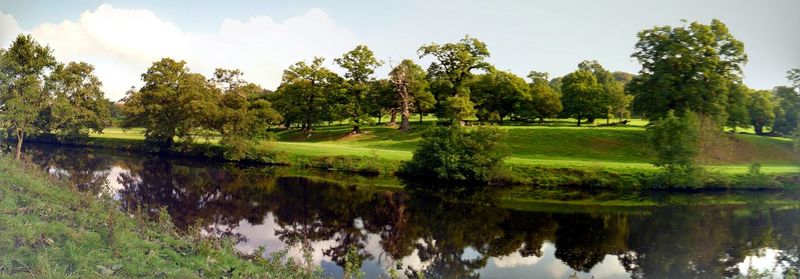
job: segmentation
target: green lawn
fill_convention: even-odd
[[[646,121],[634,120],[626,126],[592,126],[576,127],[573,120],[560,119],[540,125],[523,125],[508,121],[500,128],[509,131],[506,141],[512,154],[507,163],[522,165],[543,165],[561,167],[583,167],[651,169],[652,152],[646,141],[644,126]],[[423,130],[435,123],[435,119],[427,119],[421,123],[412,120],[412,132],[404,133],[393,127],[378,125],[362,127],[363,135],[350,135],[351,127],[347,125],[317,126],[310,134],[296,129],[277,131],[277,142],[264,143],[264,148],[272,148],[295,155],[316,156],[376,156],[390,160],[409,160]],[[710,163],[709,168],[727,173],[744,172],[751,163],[761,163],[763,171],[777,173],[800,172],[800,153],[794,151],[791,140],[784,138],[774,138],[737,134],[728,154]],[[100,139],[142,139],[141,129],[134,129],[126,131],[117,128],[110,128],[93,137]],[[600,120],[598,124],[606,123]]]

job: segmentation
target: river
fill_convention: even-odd
[[[347,174],[316,171],[300,171],[277,167],[254,167],[123,153],[113,151],[43,145],[28,145],[26,156],[52,174],[68,180],[82,190],[109,194],[121,202],[122,210],[148,212],[154,216],[162,209],[167,211],[178,228],[185,230],[199,228],[204,234],[236,238],[236,249],[250,254],[263,246],[266,254],[285,249],[290,257],[302,259],[304,254],[322,267],[325,275],[342,278],[345,265],[359,267],[365,278],[388,277],[391,272],[401,277],[456,278],[712,278],[764,275],[776,278],[796,276],[800,265],[800,209],[771,207],[760,205],[718,206],[689,205],[627,208],[622,210],[583,206],[573,210],[557,207],[526,211],[507,209],[486,194],[461,194],[456,196],[419,190],[409,191],[387,184],[400,183],[392,179],[359,177]]]

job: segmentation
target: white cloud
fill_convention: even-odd
[[[510,268],[533,265],[537,263],[541,260],[541,257],[531,256],[522,256],[518,251],[513,253],[505,256],[503,256],[491,259],[495,265],[500,268]]]
[[[6,48],[16,36],[19,32],[19,26],[17,22],[12,15],[5,14],[0,10],[0,48]]]
[[[198,33],[185,31],[173,24],[165,21],[149,10],[119,9],[105,4],[92,11],[83,12],[77,21],[67,21],[57,24],[45,23],[34,28],[30,32],[39,42],[51,46],[58,61],[83,61],[93,64],[109,98],[120,99],[129,87],[141,85],[140,76],[152,62],[164,57],[186,60],[191,70],[208,75],[217,67],[242,69],[246,79],[268,88],[275,88],[280,81],[282,71],[289,65],[300,60],[310,60],[313,56],[336,57],[355,46],[358,40],[349,29],[339,26],[321,9],[312,9],[301,15],[278,22],[267,16],[258,16],[245,20],[227,19],[220,23],[220,28],[215,32]],[[0,13],[0,42],[11,39],[19,30],[13,17]]]

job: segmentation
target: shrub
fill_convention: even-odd
[[[501,140],[506,136],[505,132],[496,128],[482,127],[469,129],[456,126],[449,127],[435,127],[427,131],[423,135],[418,148],[414,153],[412,160],[405,163],[398,174],[404,177],[431,178],[448,181],[477,181],[486,182],[496,180],[503,174],[503,160],[510,154]]]
[[[652,164],[663,169],[665,172],[657,177],[657,184],[662,184],[668,187],[673,186],[692,187],[698,185],[697,175],[700,170],[695,166],[694,162],[695,158],[698,153],[698,125],[697,118],[691,113],[687,113],[681,117],[676,116],[673,111],[669,111],[667,116],[655,122],[647,128],[648,139],[656,154],[656,159]]]

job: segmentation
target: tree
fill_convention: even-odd
[[[543,123],[544,118],[557,116],[562,111],[563,107],[561,102],[559,93],[548,83],[548,73],[531,71],[527,77],[531,79],[531,83],[528,84],[531,97],[529,101],[523,103],[520,113],[528,117],[539,118],[539,123]]]
[[[464,180],[469,181],[490,181],[497,178],[501,171],[504,158],[508,156],[508,151],[502,141],[506,134],[502,130],[495,128],[483,127],[475,129],[469,129],[456,126],[448,127],[435,127],[425,133],[411,161],[406,162],[402,167],[401,174],[407,177],[433,178],[441,180],[452,181]]]
[[[524,103],[531,100],[527,84],[524,79],[508,72],[492,70],[487,73],[476,76],[469,82],[469,86],[472,99],[476,106],[478,118],[484,121],[498,120],[502,125],[503,119],[507,116],[520,111]]]
[[[800,118],[800,69],[793,69],[787,72],[787,77],[792,85],[791,87],[787,86],[779,86],[774,89],[774,93],[777,100],[776,113],[776,117],[772,131],[784,135],[790,135],[793,133],[800,132],[797,128],[800,123],[797,118]]]
[[[694,159],[698,153],[698,137],[697,132],[698,128],[697,118],[691,113],[686,113],[681,116],[676,116],[673,111],[669,111],[666,116],[654,122],[647,128],[648,138],[656,153],[656,159],[653,163],[655,166],[664,168],[667,173],[667,179],[666,183],[669,185],[686,185],[695,169]]]
[[[214,127],[222,137],[220,142],[223,147],[225,157],[234,160],[238,160],[247,156],[248,152],[256,145],[258,140],[266,138],[267,128],[282,121],[281,115],[272,107],[270,102],[264,99],[264,89],[257,85],[243,80],[241,71],[237,70],[216,69],[215,74],[211,81],[222,93],[214,123]]]
[[[417,51],[420,58],[431,56],[436,60],[428,67],[428,74],[432,80],[432,90],[439,104],[440,112],[449,111],[448,117],[464,117],[452,119],[462,123],[464,118],[472,116],[470,106],[469,93],[465,83],[472,74],[472,70],[488,70],[492,66],[484,60],[490,56],[485,43],[467,35],[457,43],[448,43],[441,45],[434,43],[421,46]],[[458,99],[448,100],[456,96]],[[463,111],[454,112],[459,109]],[[452,105],[459,105],[453,108]],[[451,107],[447,108],[448,103]]]
[[[740,83],[732,84],[728,94],[728,103],[726,107],[727,119],[726,126],[735,130],[738,127],[747,127],[752,123],[748,110],[750,103],[749,97],[753,94],[753,90]]]
[[[579,63],[578,68],[592,72],[596,79],[603,89],[602,111],[598,111],[599,115],[587,115],[589,124],[597,117],[605,117],[608,125],[611,116],[616,115],[622,120],[624,114],[628,113],[628,107],[632,99],[630,96],[625,93],[623,82],[617,81],[616,75],[605,69],[597,60],[588,60]],[[623,74],[619,77],[624,80],[627,77]]]
[[[399,109],[399,105],[393,85],[388,79],[377,79],[369,82],[369,87],[367,91],[365,102],[366,111],[371,115],[378,117],[378,124],[381,124],[381,120],[384,115],[390,114],[390,120],[389,125],[396,125],[396,116]]]
[[[770,91],[762,90],[757,91],[753,91],[749,96],[746,107],[750,122],[753,126],[756,134],[760,135],[764,134],[762,128],[771,126],[775,119],[774,104],[772,93]]]
[[[353,50],[344,54],[342,57],[334,59],[334,63],[347,70],[344,77],[348,79],[350,87],[348,90],[350,117],[353,124],[353,128],[352,133],[359,134],[360,130],[359,123],[363,121],[370,121],[367,114],[364,112],[365,102],[364,98],[369,88],[368,82],[373,79],[371,76],[377,67],[381,66],[383,62],[375,58],[373,53],[366,45],[359,45]]]
[[[20,159],[23,141],[27,135],[37,130],[34,123],[40,113],[46,106],[49,100],[49,93],[42,89],[47,70],[51,69],[57,64],[50,47],[42,46],[29,35],[19,35],[7,50],[0,52],[0,123],[8,130],[13,130],[17,140],[15,158]]]
[[[563,105],[563,114],[577,119],[577,126],[581,126],[581,120],[600,113],[603,109],[604,98],[603,93],[603,87],[597,81],[596,77],[588,70],[580,69],[563,77],[561,101]]]
[[[111,125],[110,105],[101,88],[102,84],[94,74],[94,66],[83,62],[77,63],[71,62],[65,66],[61,64],[57,65],[47,80],[46,89],[53,98],[51,104],[39,117],[47,119],[41,124],[43,130],[57,132],[62,138],[74,140],[87,138],[90,131],[102,133],[103,129]]]
[[[212,129],[219,97],[219,92],[201,74],[193,73],[185,66],[186,61],[176,61],[170,58],[164,58],[159,61],[154,62],[142,76],[145,85],[138,91],[126,96],[124,109],[126,116],[123,127],[135,127],[140,126],[145,128],[144,134],[146,142],[164,152],[170,150],[173,146],[176,138],[180,139],[183,144],[191,144],[195,137],[205,130]]]
[[[343,79],[323,66],[324,58],[316,57],[311,64],[301,61],[294,64],[284,71],[281,85],[277,89],[273,103],[283,117],[287,127],[292,123],[300,123],[303,130],[307,132],[312,131],[312,126],[324,120],[334,120],[335,108],[342,102],[338,98],[343,87]]]
[[[399,130],[406,131],[410,130],[409,121],[412,107],[416,107],[420,114],[430,109],[435,101],[432,94],[428,90],[428,84],[425,71],[419,66],[409,59],[405,59],[397,66],[393,68],[389,74],[389,81],[393,84],[397,100],[400,105],[401,123]]]
[[[798,119],[800,116],[800,93],[793,88],[785,86],[778,86],[773,91],[776,100],[775,113],[776,117],[772,127],[772,131],[779,134],[786,135],[792,134],[800,123]]]
[[[712,117],[720,124],[724,124],[727,117],[725,109],[727,102],[729,85],[741,80],[742,66],[747,60],[743,45],[730,34],[725,24],[718,20],[713,20],[709,26],[695,22],[685,26],[676,27],[666,26],[659,26],[639,32],[638,36],[639,40],[635,45],[636,51],[631,55],[643,65],[639,73],[628,85],[628,90],[636,95],[633,104],[634,110],[651,119],[657,119],[665,116],[670,109],[680,114],[691,111]]]

